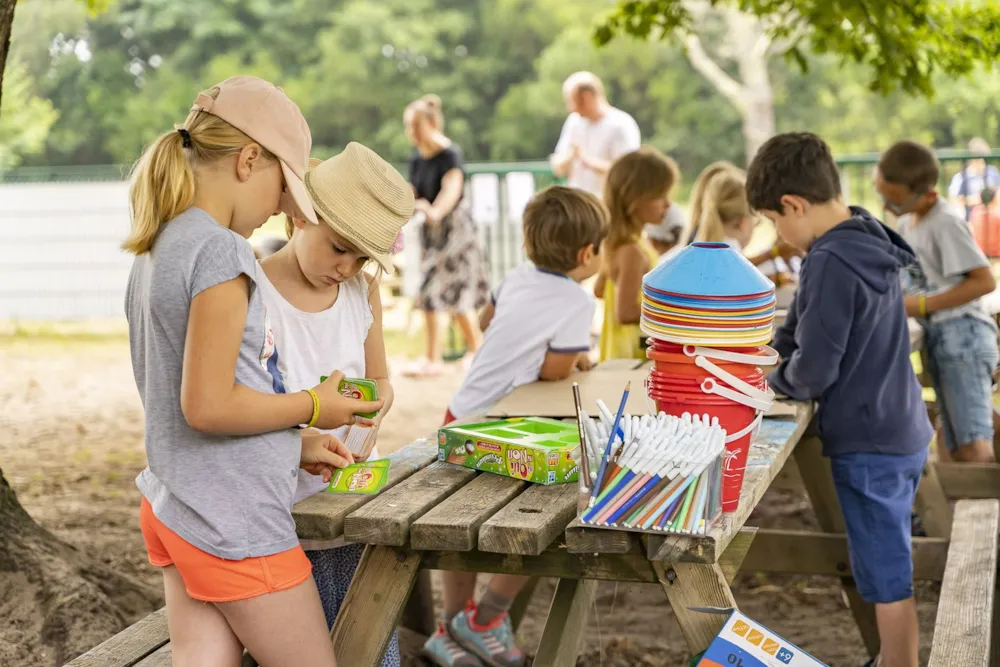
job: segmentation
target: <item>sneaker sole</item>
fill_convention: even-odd
[[[495,661],[490,657],[482,653],[479,648],[471,644],[465,644],[457,637],[453,633],[449,633],[452,637],[460,646],[474,655],[482,661],[486,667],[512,667],[508,664],[500,663]],[[523,659],[520,665],[523,666],[527,662]]]
[[[425,658],[430,662],[439,667],[449,667],[449,665],[443,663],[438,661],[436,655],[425,649],[421,649],[421,656]],[[478,659],[478,654],[473,655]]]

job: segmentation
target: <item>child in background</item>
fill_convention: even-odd
[[[600,247],[608,226],[608,212],[596,197],[582,190],[553,186],[539,192],[528,204],[523,214],[524,244],[529,261],[512,270],[493,294],[493,299],[480,316],[485,340],[476,354],[466,378],[449,405],[443,423],[476,414],[521,385],[538,380],[559,380],[567,377],[590,350],[590,330],[596,302],[578,283],[595,275],[600,263]],[[440,667],[519,667],[525,658],[516,645],[507,611],[529,577],[495,574],[477,605],[473,600],[476,573],[443,572],[445,621],[423,647],[426,655]]]
[[[730,163],[720,162],[712,165],[702,172],[696,182],[695,195],[699,196],[694,210],[700,215],[696,220],[696,241],[725,243],[741,254],[752,239],[758,220],[747,201],[745,173]],[[779,241],[767,252],[747,258],[760,270],[778,285],[794,280],[800,262],[793,248]]]
[[[374,378],[385,405],[374,419],[376,429],[394,402],[388,373],[382,327],[382,309],[377,279],[362,271],[368,265],[375,264],[379,271],[391,271],[389,252],[412,213],[414,202],[412,190],[401,174],[371,150],[352,141],[342,153],[324,162],[312,161],[304,179],[320,223],[289,217],[286,224],[289,240],[285,246],[261,262],[263,270],[259,283],[274,328],[275,340],[282,352],[279,365],[289,392],[310,386],[336,368],[352,378]],[[303,542],[320,594],[329,627],[333,625],[364,549],[362,544],[346,544],[343,539],[332,542]],[[300,470],[296,501],[325,490],[326,481],[320,477]],[[398,646],[395,635],[383,658],[382,666],[400,665]],[[330,433],[343,442],[347,429],[342,427]],[[373,449],[368,458],[379,458]],[[335,196],[348,191],[350,197]]]
[[[906,296],[906,314],[925,320],[928,365],[938,402],[940,417],[939,457],[945,460],[994,463],[992,390],[993,376],[998,360],[996,327],[979,300],[994,290],[996,285],[988,260],[976,244],[966,221],[936,190],[939,173],[938,159],[930,149],[913,141],[900,141],[880,156],[875,184],[888,209],[898,216],[900,233],[914,249],[927,284],[927,293]]]
[[[750,205],[774,222],[782,239],[808,254],[786,322],[777,330],[773,344],[783,360],[768,379],[776,391],[799,400],[819,400],[817,418],[824,455],[829,457],[836,491],[844,516],[852,574],[862,599],[875,605],[882,655],[867,664],[885,667],[918,667],[918,621],[913,595],[910,514],[932,434],[919,386],[909,361],[910,345],[899,270],[916,259],[906,242],[860,207],[849,207],[842,202],[838,169],[824,140],[807,132],[776,135],[762,146],[748,169],[747,190]]]
[[[335,428],[354,421],[354,414],[378,410],[382,402],[360,402],[339,395],[340,372],[302,392],[286,393],[278,366],[278,354],[258,285],[258,268],[247,237],[282,207],[315,222],[315,214],[302,181],[311,142],[308,126],[296,105],[271,83],[252,77],[238,75],[200,94],[182,126],[159,137],[137,162],[130,190],[132,226],[123,248],[136,255],[125,293],[132,364],[145,415],[145,442],[149,465],[136,479],[141,493],[140,524],[151,565],[162,567],[173,665],[239,665],[244,647],[263,664],[330,667],[336,664],[310,564],[297,540],[291,510],[299,466],[328,475],[353,459],[344,446],[325,434],[294,430],[299,425]]]
[[[600,343],[600,361],[615,358],[645,358],[639,331],[641,286],[643,275],[656,266],[660,256],[642,237],[644,225],[661,222],[670,205],[669,194],[680,176],[676,163],[653,148],[644,147],[620,157],[612,164],[605,183],[604,200],[609,210],[610,222],[604,259],[594,287],[595,296],[604,300],[604,319]]]
[[[645,229],[645,235],[650,245],[660,256],[658,263],[664,262],[668,255],[680,250],[683,235],[687,227],[687,221],[683,210],[678,206],[670,206],[661,222],[657,224],[646,224]]]

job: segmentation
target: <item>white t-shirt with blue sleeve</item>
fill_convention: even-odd
[[[509,272],[493,295],[495,312],[464,381],[452,400],[449,409],[453,416],[460,418],[478,413],[512,391],[516,387],[537,380],[547,352],[574,353],[589,351],[591,330],[596,306],[595,298],[568,276],[543,270],[526,261]]]

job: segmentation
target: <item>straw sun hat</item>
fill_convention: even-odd
[[[404,224],[413,216],[414,196],[411,186],[396,169],[370,149],[356,142],[350,142],[342,153],[325,161],[311,160],[304,178],[305,185],[317,214],[327,222],[333,230],[356,246],[361,252],[380,264],[386,272],[393,272],[389,256]]]

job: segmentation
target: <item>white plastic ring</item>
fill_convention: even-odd
[[[773,402],[772,400],[765,401],[746,395],[729,388],[722,386],[712,378],[706,378],[701,385],[702,391],[706,393],[715,394],[741,404],[747,407],[766,412],[771,409]]]
[[[694,356],[695,365],[707,371],[719,379],[727,383],[737,390],[746,395],[762,401],[773,401],[774,395],[772,392],[764,391],[753,386],[718,366],[702,355]]]
[[[683,346],[683,353],[690,357],[703,356],[712,359],[761,366],[771,366],[778,364],[779,356],[775,349],[767,345],[760,345],[767,353],[760,355],[737,353],[713,348],[697,346],[688,344]]]
[[[726,442],[732,442],[740,439],[747,435],[748,433],[753,432],[751,436],[752,441],[756,436],[757,431],[761,425],[764,413],[762,412],[758,412],[754,420],[744,428],[737,432],[726,436]]]

